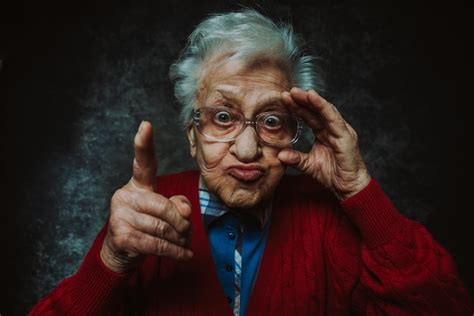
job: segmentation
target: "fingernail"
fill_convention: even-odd
[[[179,201],[181,204],[189,207],[192,208],[192,206],[190,202],[186,199],[180,199]]]
[[[282,93],[282,97],[284,97],[289,95],[291,94],[287,91],[283,91]]]
[[[140,124],[138,129],[138,133],[140,134],[143,128],[144,124],[145,121],[142,120]]]
[[[297,87],[294,87],[289,91],[294,92],[299,92],[303,90]]]

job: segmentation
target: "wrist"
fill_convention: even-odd
[[[115,251],[111,249],[107,242],[107,237],[104,242],[99,255],[102,262],[107,268],[114,272],[119,273],[124,273],[136,267],[139,258],[139,254],[128,254],[124,252],[120,254]]]
[[[367,187],[371,180],[371,176],[366,172],[364,172],[352,182],[349,185],[345,186],[346,190],[334,191],[335,195],[339,201],[343,201],[357,194]]]

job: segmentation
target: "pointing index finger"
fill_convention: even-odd
[[[133,163],[133,173],[132,180],[133,184],[139,187],[153,191],[155,186],[157,166],[157,163],[153,143],[153,129],[151,123],[146,121],[142,121],[139,127],[139,129],[134,139],[134,143],[135,155]]]

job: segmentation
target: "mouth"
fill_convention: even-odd
[[[264,169],[262,167],[258,166],[248,166],[239,165],[235,166],[232,166],[228,168],[228,170],[229,174],[240,181],[249,182],[255,181],[262,177],[264,173]]]

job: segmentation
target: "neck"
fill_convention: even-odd
[[[236,209],[237,212],[241,212],[252,216],[256,218],[257,218],[260,223],[261,227],[263,227],[267,222],[269,218],[272,208],[272,202],[273,198],[272,197],[270,198],[265,200],[252,207],[244,209]]]

